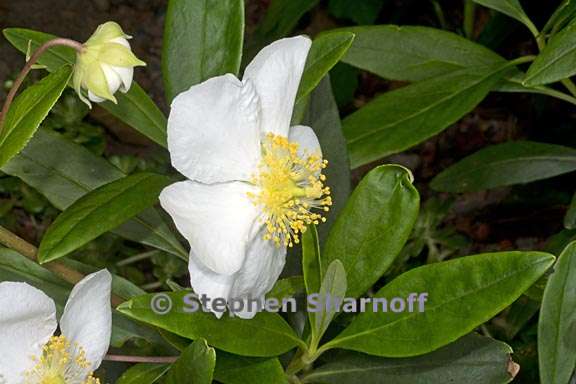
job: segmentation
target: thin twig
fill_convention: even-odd
[[[147,356],[140,356],[118,355],[106,355],[104,358],[105,361],[121,362],[134,363],[149,363],[166,364],[170,364],[176,362],[179,358],[175,356],[163,357],[155,356],[157,357]]]
[[[57,38],[48,41],[39,47],[26,63],[16,79],[6,98],[1,112],[0,113],[0,133],[1,135],[6,115],[15,97],[17,92],[27,75],[43,53],[50,48],[56,46],[65,46],[73,48],[78,52],[82,52],[84,48],[82,44],[74,40],[62,38]]]

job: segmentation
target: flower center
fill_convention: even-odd
[[[99,380],[93,377],[92,373],[89,372],[90,364],[86,359],[85,352],[82,347],[77,344],[72,344],[63,336],[53,336],[43,348],[41,355],[38,357],[32,357],[35,363],[33,367],[25,373],[25,384],[100,384]]]
[[[299,147],[297,143],[291,142],[285,137],[268,133],[262,143],[262,156],[258,172],[252,179],[252,183],[260,187],[259,193],[247,193],[253,204],[262,208],[264,214],[262,219],[266,226],[266,232],[263,239],[273,241],[278,247],[282,245],[291,247],[299,242],[299,234],[304,233],[308,225],[327,221],[321,214],[310,210],[317,209],[326,213],[332,204],[330,193],[330,188],[324,185],[326,178],[321,172],[327,165],[327,161],[322,159],[319,154],[299,153]]]

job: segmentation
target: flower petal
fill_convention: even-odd
[[[263,299],[265,294],[271,290],[276,282],[285,264],[286,252],[286,247],[277,247],[271,240],[264,240],[264,228],[260,233],[255,237],[248,251],[245,263],[236,275],[235,280],[230,296],[232,298],[240,298]],[[257,312],[256,308],[249,310],[246,306],[243,311],[237,311],[233,313],[242,318],[251,318],[255,316]]]
[[[191,181],[185,181],[173,184],[164,189],[160,195],[160,201],[162,206],[172,217],[178,229],[190,244],[192,257],[211,270],[219,274],[231,275],[238,271],[243,265],[248,246],[252,237],[252,229],[257,221],[258,211],[246,195],[254,189],[251,185],[241,182],[233,182],[210,185],[203,184]]]
[[[120,67],[112,66],[113,69],[118,75],[121,80],[121,85],[119,89],[120,91],[124,93],[128,92],[131,86],[133,80],[134,68],[132,67]]]
[[[178,95],[172,103],[168,124],[168,145],[173,166],[181,173],[190,179],[208,183],[238,180],[250,180],[260,159],[260,150],[258,124],[258,101],[253,87],[244,85],[231,74],[212,78]]]
[[[0,383],[17,384],[23,382],[23,373],[34,366],[33,356],[39,357],[43,347],[54,333],[57,327],[55,302],[41,291],[25,283],[3,282],[0,287]]]
[[[299,147],[299,156],[303,157],[305,154],[322,156],[322,152],[319,141],[314,131],[310,127],[298,125],[291,127],[288,138],[289,138],[289,141],[298,143]]]
[[[227,301],[229,297],[231,288],[234,282],[235,275],[225,275],[216,273],[202,264],[195,255],[191,254],[189,261],[189,269],[191,286],[196,294],[199,296],[205,295],[212,300],[216,298],[222,298]],[[223,315],[223,311],[214,311],[209,300],[205,309],[214,313],[219,318]]]
[[[261,113],[261,132],[269,132],[287,137],[295,99],[311,43],[310,39],[304,36],[278,40],[262,49],[246,68],[243,79],[246,83],[247,79],[253,83],[260,101]]]
[[[64,310],[60,323],[61,332],[68,340],[81,346],[86,351],[86,358],[91,365],[90,370],[92,371],[99,367],[101,362],[109,348],[112,323],[111,300],[111,289],[112,275],[106,270],[102,270],[85,277],[73,288]]]

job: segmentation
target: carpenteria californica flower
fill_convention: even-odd
[[[318,140],[311,128],[304,126],[289,127],[295,98],[311,42],[306,36],[279,40],[264,48],[246,68],[242,81],[230,74],[212,78],[185,91],[174,99],[168,121],[168,145],[173,166],[190,180],[169,185],[161,194],[160,200],[163,207],[172,217],[179,231],[186,237],[191,246],[189,266],[191,285],[197,294],[213,298],[254,300],[262,298],[273,286],[285,264],[286,248],[299,242],[299,235],[306,230],[307,225],[324,221],[320,213],[328,210],[331,204],[330,191],[324,184],[325,177],[320,173],[325,166]],[[244,318],[253,318],[256,310],[243,309],[232,313]]]
[[[90,106],[90,101],[97,102],[108,100],[116,103],[115,93],[119,90],[125,93],[130,89],[133,78],[134,67],[147,65],[132,53],[128,40],[132,37],[125,34],[119,25],[114,22],[108,22],[99,26],[92,36],[83,45],[82,52],[77,54],[77,58],[74,70],[73,81],[74,88],[82,100]],[[88,100],[82,93],[82,89],[87,90]]]
[[[98,368],[109,347],[111,332],[111,308],[110,304],[111,276],[108,271],[103,270],[86,277],[73,288],[60,321],[60,335],[54,336],[57,326],[55,302],[41,291],[25,283],[9,282],[0,283],[0,383],[7,384],[96,384],[100,382],[91,373]]]

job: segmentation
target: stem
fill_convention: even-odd
[[[170,364],[176,362],[179,358],[175,356],[163,357],[138,356],[120,355],[106,355],[104,358],[105,361],[121,362],[134,363],[147,363],[166,364]]]
[[[12,249],[31,260],[37,263],[37,248],[15,234],[0,226],[0,244]],[[84,278],[85,276],[79,272],[57,261],[53,261],[42,265],[42,266],[64,280],[72,284],[76,284]],[[124,300],[116,295],[112,295],[112,305],[116,307],[126,300]]]
[[[471,0],[465,0],[464,9],[464,18],[463,27],[465,35],[468,39],[473,39],[474,32],[475,18],[475,14],[476,4]]]
[[[19,89],[27,75],[43,53],[50,48],[56,46],[66,46],[74,49],[78,52],[82,52],[84,48],[82,44],[74,40],[62,38],[57,38],[48,41],[39,47],[29,59],[15,80],[14,83],[7,96],[0,114],[0,135],[2,131],[6,115]]]
[[[448,29],[448,25],[441,6],[440,5],[436,0],[432,0],[432,4],[436,15],[440,24],[441,28],[445,30]]]

